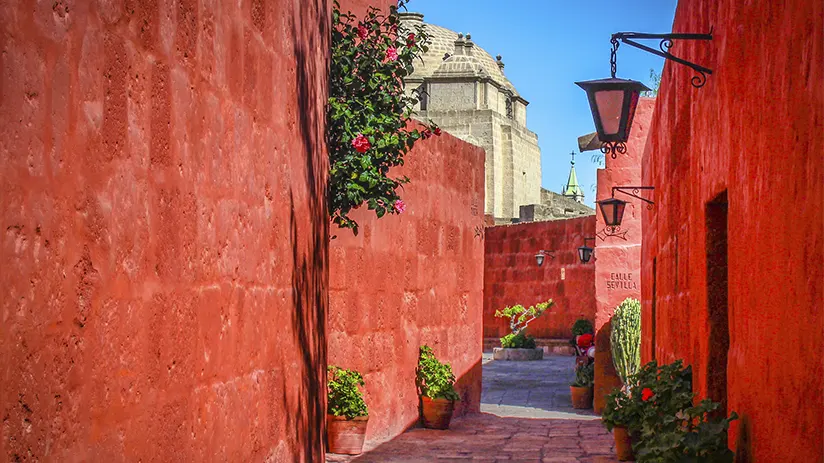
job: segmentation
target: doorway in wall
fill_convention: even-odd
[[[727,362],[730,343],[728,309],[728,203],[726,190],[707,203],[706,211],[706,229],[707,301],[709,325],[709,357],[706,370],[709,398],[722,404],[717,413],[722,416],[727,416]]]

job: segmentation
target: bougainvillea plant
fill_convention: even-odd
[[[404,156],[417,141],[442,133],[436,125],[412,120],[419,95],[405,91],[404,78],[413,72],[413,64],[428,48],[429,37],[423,26],[408,28],[400,24],[398,9],[393,7],[389,14],[372,7],[361,20],[351,13],[341,13],[339,3],[335,0],[332,19],[332,48],[329,96],[327,111],[327,141],[330,159],[329,194],[331,219],[341,228],[349,228],[357,235],[358,225],[349,213],[365,204],[379,216],[404,213],[406,206],[398,194],[398,188],[409,181],[408,177],[392,177],[391,168],[404,164]],[[409,0],[400,0],[397,8],[404,8]]]

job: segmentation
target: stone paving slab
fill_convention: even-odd
[[[327,455],[327,461],[338,463],[418,463],[475,462],[602,463],[615,462],[613,438],[593,412],[572,409],[568,385],[573,380],[573,357],[550,356],[540,361],[523,362],[493,361],[484,354],[481,413],[454,419],[449,430],[441,431],[418,428],[412,429],[390,441],[368,448],[364,454],[356,456]]]

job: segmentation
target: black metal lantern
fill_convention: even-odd
[[[575,83],[586,91],[598,137],[603,144],[601,150],[605,154],[611,154],[613,158],[626,152],[626,147],[625,143],[628,139],[641,91],[650,91],[648,87],[641,82],[613,77],[611,78],[580,82]]]
[[[582,263],[587,263],[590,261],[592,254],[594,250],[593,248],[585,245],[578,248],[579,258]]]
[[[539,267],[543,265],[546,256],[547,257],[554,258],[554,251],[550,251],[540,250],[535,256],[536,262]]]
[[[597,201],[599,207],[607,227],[618,227],[621,225],[623,216],[627,202],[613,197],[608,199]]]

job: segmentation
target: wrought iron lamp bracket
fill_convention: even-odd
[[[639,195],[641,190],[654,190],[656,187],[648,186],[613,186],[612,189],[612,197],[616,197],[615,196],[616,191],[620,192],[629,196],[639,199],[647,204],[647,209],[652,210],[655,203],[653,201],[645,198]]]
[[[607,237],[616,237],[626,241],[627,239],[626,237],[629,232],[625,230],[621,230],[620,226],[607,226],[600,231],[596,233],[596,237],[600,239],[601,241],[605,241]]]
[[[622,32],[614,33],[611,38],[612,49],[611,60],[611,66],[612,76],[614,79],[616,72],[616,53],[619,45],[619,41],[626,44],[675,62],[690,67],[698,74],[691,79],[691,84],[696,88],[700,88],[706,83],[707,75],[711,75],[713,71],[706,67],[696,64],[674,55],[669,52],[674,40],[713,40],[712,28],[708,34],[677,33],[663,34],[656,34],[632,32]],[[660,40],[658,50],[643,44],[637,42],[634,40]]]

